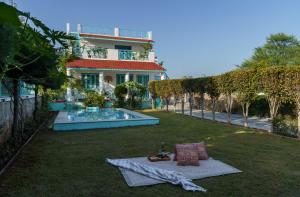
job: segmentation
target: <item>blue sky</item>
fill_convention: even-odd
[[[267,36],[273,33],[283,32],[294,35],[300,39],[300,1],[284,0],[286,1],[276,0],[218,0],[188,0],[184,1],[168,0],[116,0],[112,1],[90,0],[81,1],[63,0],[16,0],[19,9],[25,11],[29,11],[31,15],[40,19],[45,23],[52,28],[60,30],[65,30],[65,23],[70,22],[72,28],[75,28],[77,23],[97,26],[117,27],[142,30],[152,30],[155,42],[155,48],[159,60],[163,60],[171,78],[187,76],[193,76],[212,75],[222,73],[233,69],[245,59],[251,56],[254,48],[263,44]]]

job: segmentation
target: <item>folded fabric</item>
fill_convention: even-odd
[[[183,188],[184,189],[188,191],[199,191],[206,192],[206,189],[192,183],[192,181],[181,174],[177,172],[163,169],[142,164],[138,162],[127,160],[129,159],[113,159],[115,160],[110,159],[106,159],[107,162],[115,166],[120,167],[151,178],[162,181],[168,182],[174,184],[180,184]]]

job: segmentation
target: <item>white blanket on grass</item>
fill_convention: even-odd
[[[168,171],[180,176],[189,181],[193,179],[198,179],[205,178],[209,177],[242,172],[235,168],[220,161],[210,158],[207,160],[200,160],[200,166],[177,166],[176,162],[173,161],[151,162],[145,157],[138,157],[136,158],[122,159],[118,159],[106,160],[110,163],[113,162],[116,164],[121,164],[125,161],[131,163],[133,162],[139,166],[145,166],[149,168],[159,169],[160,172],[165,172],[163,170]],[[127,166],[123,167],[119,165],[114,166],[118,166],[125,179],[127,184],[132,187],[139,186],[151,185],[156,184],[167,182],[172,182],[161,178],[156,178],[147,174],[148,172],[139,173],[139,172],[134,170]],[[178,182],[179,185],[183,182]],[[173,155],[170,156],[173,158]]]

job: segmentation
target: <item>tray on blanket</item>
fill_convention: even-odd
[[[148,160],[152,162],[164,161],[168,161],[172,159],[167,155],[163,157],[157,156],[148,156]]]

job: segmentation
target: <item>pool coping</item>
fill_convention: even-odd
[[[151,125],[155,125],[160,123],[159,118],[157,118],[143,114],[138,112],[132,111],[122,108],[115,108],[115,109],[140,117],[138,118],[126,119],[104,120],[93,120],[83,121],[73,122],[69,120],[67,115],[68,111],[60,111],[55,119],[53,126],[53,130],[56,131],[61,131],[82,130],[88,129],[107,128],[114,128],[119,127],[134,126]]]

